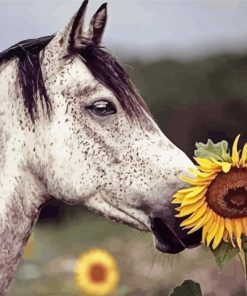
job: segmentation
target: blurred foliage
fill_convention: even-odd
[[[55,202],[50,202],[42,211],[38,225],[35,230],[35,250],[32,260],[23,259],[9,293],[10,296],[75,295],[81,295],[75,284],[74,277],[74,267],[76,260],[80,253],[92,247],[101,247],[111,252],[118,261],[122,272],[122,279],[116,295],[150,296],[167,295],[178,283],[190,278],[200,283],[205,296],[221,296],[244,295],[241,291],[244,281],[241,268],[236,260],[227,265],[223,273],[219,273],[212,254],[203,248],[188,250],[177,256],[171,256],[157,253],[153,247],[151,234],[143,234],[127,227],[107,221],[103,218],[86,213],[79,207],[72,208]],[[205,142],[210,137],[215,143],[225,139],[230,145],[237,134],[241,133],[243,140],[247,138],[246,118],[247,110],[247,54],[227,55],[223,54],[202,59],[187,61],[178,61],[165,59],[153,62],[141,62],[136,60],[128,62],[133,68],[130,72],[133,79],[150,108],[154,116],[165,135],[192,158],[196,142]]]
[[[150,63],[141,63],[137,61],[131,61],[132,70],[131,73],[136,83],[159,125],[168,138],[172,140],[175,144],[192,157],[194,149],[195,142],[205,142],[210,137],[215,143],[226,139],[230,144],[239,132],[245,139],[247,135],[247,129],[245,123],[247,108],[247,53],[232,55],[223,54],[202,59],[183,62],[179,62],[174,60],[162,60]]]

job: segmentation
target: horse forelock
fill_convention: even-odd
[[[149,110],[146,104],[140,95],[137,89],[132,82],[129,75],[120,61],[113,56],[103,47],[95,46],[91,44],[78,53],[80,54],[89,70],[90,70],[96,79],[97,80],[111,90],[114,94],[129,117],[133,118],[138,119],[140,115],[149,114]]]
[[[130,118],[138,119],[142,115],[149,112],[148,108],[130,78],[123,65],[104,48],[102,47],[96,46],[91,43],[80,51],[71,53],[70,55],[79,55],[82,57],[84,62],[95,78],[97,80],[112,91],[118,100],[124,110]],[[37,107],[38,100],[39,100],[43,109],[50,116],[52,109],[51,103],[46,91],[41,69],[40,53],[54,37],[54,35],[35,39],[24,40],[12,46],[0,54],[0,63],[13,59],[17,59],[18,63],[18,77],[23,97],[25,107],[32,121],[34,122],[38,114]]]

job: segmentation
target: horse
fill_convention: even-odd
[[[177,176],[186,172],[188,167],[193,167],[192,161],[163,134],[153,119],[147,106],[131,80],[123,65],[101,43],[107,19],[107,5],[103,4],[94,15],[88,25],[84,25],[84,21],[88,0],[85,0],[77,12],[64,29],[51,36],[22,41],[0,53],[0,95],[1,101],[0,124],[1,169],[0,176],[1,199],[0,204],[0,294],[4,296],[13,277],[24,248],[38,217],[42,205],[51,199],[55,199],[71,204],[83,205],[87,209],[119,223],[124,223],[139,230],[153,232],[156,248],[162,252],[177,253],[186,248],[197,246],[200,242],[200,234],[189,235],[179,228],[179,221],[175,217],[170,201],[173,193],[184,186]]]

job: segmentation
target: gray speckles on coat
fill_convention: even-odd
[[[72,20],[66,28],[52,39],[41,54],[41,69],[52,109],[51,119],[49,118],[42,107],[42,99],[34,103],[38,115],[34,123],[30,118],[19,82],[18,71],[20,66],[15,58],[0,66],[0,100],[1,104],[0,125],[0,241],[0,295],[4,294],[13,276],[27,239],[38,216],[39,208],[45,200],[51,196],[68,203],[79,204],[108,218],[142,230],[150,230],[149,216],[159,206],[164,208],[164,213],[169,204],[169,200],[174,192],[183,186],[177,175],[192,165],[189,159],[165,137],[151,118],[135,92],[135,98],[123,103],[114,90],[119,89],[115,80],[113,89],[108,87],[89,70],[89,64],[83,63],[82,57],[74,54],[72,43],[83,48],[85,40],[90,44],[90,40],[78,35],[78,33],[87,31],[80,21],[75,23],[75,35],[71,34],[73,21],[77,19]],[[95,102],[105,100],[116,106],[117,113],[107,116],[99,116],[89,110]],[[106,16],[106,9],[104,5],[96,15],[90,26],[104,24],[101,19]],[[132,111],[142,108],[137,121],[127,116],[126,110],[135,103]],[[96,31],[91,27],[86,36],[91,36],[94,31],[93,41],[99,41],[104,28]],[[112,62],[117,69],[111,73],[116,75],[120,67],[115,60],[110,58],[108,53],[108,71]],[[119,83],[125,84],[127,95],[135,89],[119,77]],[[98,64],[92,61],[91,70],[96,69]],[[79,12],[80,20],[83,13],[83,5]],[[108,75],[102,69],[102,59],[99,63],[103,74]],[[107,78],[110,86],[112,77]]]

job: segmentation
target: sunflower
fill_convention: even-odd
[[[238,135],[234,141],[231,154],[227,150],[227,142],[225,142],[226,146],[222,145],[217,147],[212,142],[208,142],[215,150],[213,154],[210,150],[204,153],[204,157],[196,157],[194,158],[198,165],[195,169],[188,170],[195,176],[193,178],[182,176],[181,178],[184,182],[189,183],[191,187],[179,190],[174,196],[173,203],[179,204],[177,217],[183,218],[181,225],[184,229],[189,229],[188,233],[192,233],[202,228],[202,243],[212,247],[212,249],[216,249],[222,240],[233,245],[233,247],[238,247],[241,251],[242,247],[242,238],[247,235],[247,142],[244,146],[242,153],[238,150],[238,143],[240,135]]]
[[[104,250],[100,249],[91,249],[80,256],[77,263],[76,270],[76,281],[81,290],[88,295],[99,296],[112,295],[116,289],[119,281],[120,274],[115,260],[109,253]]]

